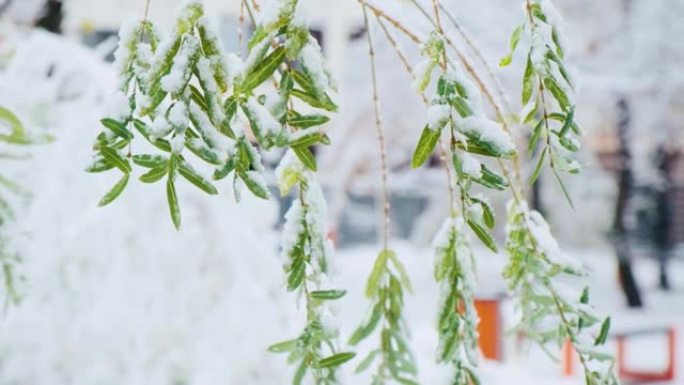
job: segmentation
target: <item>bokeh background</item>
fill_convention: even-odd
[[[111,64],[119,26],[126,20],[143,17],[145,2],[140,0],[0,0],[0,104],[14,111],[31,131],[54,135],[54,142],[20,150],[31,158],[20,161],[0,159],[0,167],[31,192],[31,197],[19,199],[20,216],[12,228],[12,248],[23,258],[19,264],[21,304],[8,306],[0,319],[0,384],[288,384],[291,372],[281,357],[267,354],[265,346],[293,335],[301,318],[296,299],[285,293],[278,250],[278,232],[288,197],[266,202],[247,199],[238,206],[229,192],[216,197],[204,197],[189,188],[180,192],[185,217],[182,232],[172,230],[161,187],[132,185],[113,206],[98,210],[95,204],[113,182],[110,177],[83,173],[102,111],[116,84]],[[668,331],[684,331],[684,66],[684,0],[556,0],[570,41],[569,63],[579,84],[577,118],[586,133],[580,157],[585,171],[566,180],[576,208],[569,207],[553,176],[544,174],[528,192],[534,207],[545,213],[566,252],[581,260],[592,273],[588,280],[600,311],[614,315],[614,341],[625,335],[625,367],[644,372],[668,372]],[[379,165],[371,96],[369,62],[362,16],[356,0],[311,0],[306,3],[311,26],[339,86],[340,112],[327,129],[334,145],[318,149],[319,174],[326,191],[337,248],[335,280],[351,292],[340,303],[336,319],[344,339],[367,311],[361,289],[375,252],[382,219],[378,203]],[[433,327],[437,290],[432,280],[430,243],[446,211],[445,180],[437,158],[420,170],[410,170],[410,157],[425,120],[425,110],[399,60],[379,30],[372,30],[378,53],[381,104],[388,139],[393,243],[407,263],[417,290],[406,304],[423,383],[447,384],[448,369],[434,365],[436,338]],[[523,55],[520,51],[509,68],[498,69],[498,60],[507,53],[509,36],[523,16],[518,0],[456,0],[444,2],[477,45],[508,94],[504,103],[518,111]],[[501,339],[499,354],[483,363],[485,384],[581,384],[579,375],[563,375],[561,367],[524,342]],[[500,273],[506,256],[479,252],[479,298],[496,302],[503,331],[512,319]],[[237,30],[252,31],[248,22],[240,26],[240,1],[204,0],[228,51],[243,51]],[[410,2],[402,0],[373,1],[420,34],[430,33],[429,26],[413,15]],[[169,27],[181,1],[150,0],[149,19]],[[396,36],[412,62],[418,62],[418,48]],[[668,384],[683,382],[681,357]],[[368,383],[364,377],[345,373],[345,384]],[[493,196],[501,219],[507,195]],[[268,153],[264,159],[274,167],[282,153]],[[523,143],[530,128],[519,127],[517,140]],[[458,38],[456,45],[473,54]],[[523,167],[530,174],[533,161]]]

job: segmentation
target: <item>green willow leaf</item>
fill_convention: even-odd
[[[293,146],[292,149],[300,161],[309,169],[313,171],[317,171],[317,166],[315,157],[311,151],[307,147],[297,146]]]
[[[207,193],[211,195],[217,195],[218,191],[215,186],[208,181],[204,177],[197,173],[189,163],[183,160],[181,160],[178,166],[178,171],[180,175],[197,187]]]
[[[299,339],[293,339],[291,340],[283,341],[272,345],[267,348],[268,352],[275,353],[284,353],[294,351],[297,346]]]
[[[322,142],[324,138],[324,134],[320,132],[313,132],[315,133],[308,134],[304,136],[298,137],[297,139],[293,140],[289,143],[291,147],[308,147],[317,143]]]
[[[382,250],[379,254],[375,261],[373,269],[370,274],[366,285],[365,293],[366,297],[371,298],[378,292],[380,280],[384,272],[385,272],[390,251],[386,250]]]
[[[560,87],[554,78],[550,77],[546,77],[544,80],[544,84],[551,93],[563,111],[569,111],[570,107],[571,107],[569,98],[565,91]]]
[[[238,170],[238,175],[243,181],[249,190],[256,196],[263,199],[269,199],[269,194],[265,187],[250,177],[248,173],[243,171]]]
[[[130,174],[126,173],[122,177],[103,198],[99,201],[98,206],[100,207],[105,206],[109,204],[118,198],[124,190],[128,183]]]
[[[541,119],[535,126],[530,137],[528,144],[528,154],[531,156],[537,150],[539,142],[544,126],[545,120]]]
[[[168,159],[165,157],[160,155],[142,154],[137,155],[133,155],[131,159],[132,159],[133,163],[139,166],[147,168],[154,168],[159,166],[168,164]]]
[[[511,64],[513,57],[515,51],[520,40],[521,34],[523,30],[523,25],[519,25],[513,32],[511,36],[509,47],[510,50],[508,55],[501,59],[498,65],[503,68]]]
[[[342,298],[348,292],[345,290],[326,290],[322,291],[314,291],[310,292],[310,297],[315,299],[330,300],[334,300]]]
[[[381,318],[382,312],[382,308],[381,304],[376,304],[373,308],[369,321],[365,324],[358,327],[353,333],[348,342],[348,344],[353,346],[365,339],[375,330],[378,325]]]
[[[481,226],[473,220],[468,219],[467,222],[468,225],[487,248],[496,253],[498,250],[496,244],[494,240],[488,232]]]
[[[271,77],[278,67],[285,59],[285,50],[283,47],[279,47],[258,64],[255,67],[245,78],[241,85],[241,92],[248,93],[261,84],[270,77]]]
[[[525,71],[523,77],[522,100],[522,106],[527,105],[530,100],[532,96],[535,83],[534,72],[534,68],[532,63],[530,54],[528,54]]]
[[[547,152],[547,148],[544,148],[536,165],[532,175],[530,179],[530,185],[533,185],[537,180],[541,172]]]
[[[413,155],[411,164],[412,168],[417,168],[424,164],[429,158],[433,152],[439,139],[441,135],[441,131],[432,130],[427,124],[422,133],[416,148]]]
[[[597,346],[605,344],[606,341],[609,333],[611,322],[611,318],[607,317],[603,322],[601,326],[600,331],[594,342],[595,345]]]
[[[167,197],[168,205],[171,217],[174,225],[177,230],[180,229],[181,223],[181,213],[178,201],[177,193],[173,179],[170,175],[167,181]]]
[[[355,357],[356,353],[352,352],[342,352],[344,353],[339,353],[322,359],[317,362],[315,366],[318,368],[334,368],[339,366],[350,360]]]
[[[148,183],[153,183],[157,182],[161,179],[168,174],[168,164],[162,164],[154,168],[153,168],[139,178],[141,182]]]
[[[106,161],[118,168],[125,173],[129,173],[133,170],[128,160],[124,158],[115,150],[111,148],[107,147],[100,148],[100,152]]]
[[[330,118],[324,115],[302,115],[300,116],[288,118],[287,123],[292,126],[302,129],[318,126],[322,125],[330,121]]]
[[[367,369],[373,362],[374,360],[381,352],[380,350],[373,350],[363,359],[355,369],[355,373],[360,373]]]
[[[112,131],[116,135],[124,139],[129,140],[133,139],[133,134],[126,128],[126,124],[122,123],[110,118],[105,118],[101,120],[101,124]]]

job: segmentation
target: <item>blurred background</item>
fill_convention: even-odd
[[[185,218],[182,232],[172,231],[162,189],[134,184],[112,207],[97,209],[95,204],[113,182],[110,177],[83,173],[103,109],[115,86],[115,71],[110,67],[121,23],[143,16],[146,2],[139,0],[0,0],[0,104],[15,112],[30,130],[53,134],[55,142],[20,150],[31,159],[17,161],[0,158],[0,169],[19,181],[33,196],[19,199],[20,215],[11,229],[12,247],[21,257],[20,306],[8,306],[0,322],[0,384],[286,384],[291,374],[281,357],[267,355],[264,347],[294,334],[300,322],[295,299],[285,293],[278,254],[278,230],[289,201],[235,203],[229,193],[213,199],[191,191],[180,191]],[[576,208],[570,208],[552,174],[544,174],[528,190],[530,203],[545,214],[565,251],[582,261],[593,274],[588,278],[601,313],[614,313],[616,351],[624,351],[623,379],[682,384],[671,349],[684,347],[672,337],[684,328],[684,101],[684,0],[556,0],[570,41],[569,62],[579,83],[577,119],[586,133],[580,157],[585,171],[565,179]],[[382,218],[378,203],[379,164],[370,86],[370,74],[363,21],[357,1],[315,0],[305,2],[312,31],[319,41],[339,88],[340,112],[327,129],[334,145],[318,149],[319,173],[329,200],[330,224],[337,247],[338,282],[351,291],[338,310],[343,337],[363,318],[362,281],[373,259]],[[441,224],[447,208],[445,179],[437,157],[421,170],[410,170],[410,157],[425,121],[425,110],[396,54],[379,29],[371,31],[377,46],[381,102],[387,135],[392,205],[392,236],[416,283],[416,293],[407,304],[424,383],[445,383],[448,373],[433,364],[436,337],[432,331],[437,289],[431,281],[430,241]],[[509,96],[503,102],[518,112],[523,53],[519,52],[512,66],[500,70],[496,63],[507,53],[509,36],[523,16],[519,2],[507,0],[462,0],[444,2],[479,48]],[[541,374],[547,384],[584,383],[576,374],[542,358],[532,347],[504,342],[500,333],[495,335],[495,350],[486,349],[485,376],[489,383],[536,383]],[[506,328],[511,318],[500,273],[506,256],[479,254],[480,300],[495,303],[495,315],[482,321]],[[237,30],[251,31],[250,23],[240,24],[240,1],[204,0],[228,52],[243,51]],[[410,1],[373,1],[421,34],[430,33],[429,25],[412,16]],[[163,26],[171,26],[180,0],[151,0],[148,17]],[[418,48],[394,34],[413,63],[418,62]],[[494,196],[499,222],[503,223],[506,193]],[[517,141],[525,143],[529,128],[519,127]],[[264,159],[275,166],[281,154],[268,153]],[[361,377],[349,374],[346,383],[368,383]],[[456,38],[457,45],[472,54],[468,47]],[[534,162],[523,166],[531,174]]]

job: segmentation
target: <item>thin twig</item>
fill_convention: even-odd
[[[388,170],[386,144],[380,108],[375,54],[368,16],[367,8],[363,6],[364,23],[365,27],[369,50],[369,55],[372,79],[373,104],[375,115],[375,124],[379,144],[380,156],[381,178],[381,190],[384,220],[383,227],[383,249],[388,250],[390,223],[390,200],[388,186]]]
[[[381,9],[373,5],[368,3],[367,0],[356,0],[361,4],[366,7],[376,16],[386,20],[396,28],[402,32],[414,42],[417,44],[421,44],[421,41],[416,34],[410,31],[410,30],[397,20],[388,15]]]
[[[510,102],[498,78],[494,73],[491,66],[466,32],[450,11],[440,2],[439,6],[467,45],[471,50],[487,72],[488,75],[492,81],[501,101],[504,105],[506,111],[511,111]]]

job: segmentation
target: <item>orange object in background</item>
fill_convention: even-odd
[[[626,380],[640,382],[651,382],[670,381],[674,380],[675,374],[676,352],[676,340],[675,331],[672,327],[665,329],[660,329],[644,330],[616,335],[618,347],[617,362],[618,360],[618,373],[620,378]],[[667,335],[667,344],[668,360],[666,369],[661,372],[650,372],[634,370],[626,366],[626,358],[627,340],[630,336],[659,334],[660,333]]]
[[[502,342],[503,334],[502,332],[503,328],[500,307],[500,299],[475,299],[475,307],[480,319],[478,327],[479,339],[479,344],[484,357],[488,359],[499,361],[503,360]]]

